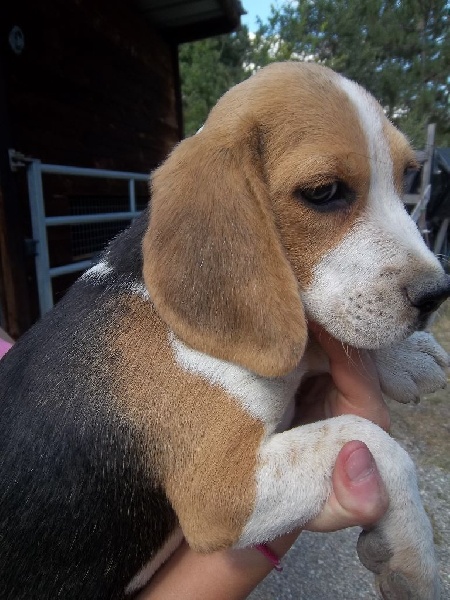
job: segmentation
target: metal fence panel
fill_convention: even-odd
[[[118,223],[131,220],[141,214],[137,207],[135,185],[137,181],[148,182],[148,174],[137,173],[133,172],[85,168],[46,164],[36,159],[28,159],[26,165],[32,228],[33,237],[36,243],[36,255],[35,260],[40,312],[41,316],[53,307],[52,279],[59,276],[85,270],[93,264],[94,260],[85,260],[62,265],[55,267],[50,266],[48,237],[46,228],[67,225],[86,225],[98,223]],[[46,216],[42,176],[45,175],[63,175],[73,177],[89,177],[99,179],[128,181],[128,210],[77,215]]]

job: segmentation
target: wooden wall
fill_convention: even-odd
[[[23,30],[25,45],[22,54],[16,55],[9,49],[5,56],[5,70],[9,115],[14,127],[17,149],[50,162],[107,168],[146,170],[158,163],[179,138],[179,126],[176,105],[176,79],[173,50],[131,7],[133,3],[121,0],[16,0],[5,4],[10,5],[8,19],[10,26],[17,25]]]
[[[4,320],[12,335],[19,335],[36,317],[36,301],[32,259],[25,257],[24,241],[30,234],[28,203],[23,172],[12,174],[8,168],[6,154],[8,147],[50,163],[112,169],[148,172],[160,163],[180,137],[181,123],[176,48],[140,17],[132,2],[125,0],[17,0],[0,4],[0,88],[0,121],[0,183],[0,297]],[[24,45],[22,53],[15,54],[7,40],[14,25],[23,32]],[[18,268],[26,275],[17,275]]]

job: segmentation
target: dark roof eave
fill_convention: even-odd
[[[143,17],[165,35],[165,37],[178,44],[206,38],[234,31],[240,26],[240,16],[245,13],[240,0],[191,0],[171,0],[167,4],[159,0],[134,0]]]
[[[208,21],[200,22],[174,28],[161,29],[165,36],[178,44],[194,41],[232,32],[239,28],[240,24],[240,16],[233,20],[227,20],[222,18],[212,19]]]

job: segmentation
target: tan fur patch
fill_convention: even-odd
[[[213,109],[202,131],[181,143],[155,174],[152,181],[152,207],[149,228],[144,241],[144,278],[158,311],[180,338],[194,348],[214,356],[240,364],[263,376],[279,376],[293,369],[301,357],[306,341],[306,330],[299,290],[309,285],[314,267],[323,255],[338,243],[353,224],[366,201],[370,176],[368,152],[356,111],[345,93],[335,85],[335,73],[315,65],[284,63],[269,67],[228,92]],[[329,213],[319,213],[293,196],[296,190],[337,181],[345,183],[355,194],[355,200],[348,209]]]
[[[301,287],[308,287],[312,277],[312,271],[322,256],[337,244],[351,227],[366,203],[370,180],[369,151],[357,111],[346,94],[336,84],[336,74],[315,64],[281,63],[265,69],[246,83],[248,90],[242,99],[239,87],[233,88],[213,110],[210,117],[218,128],[223,123],[226,128],[237,134],[241,127],[251,122],[248,112],[260,128],[260,144],[271,207],[284,249]],[[356,194],[356,200],[348,211],[320,213],[293,198],[293,191],[327,184],[337,180],[342,181]],[[234,127],[229,123],[233,119]]]
[[[257,455],[263,432],[262,424],[243,412],[234,400],[223,391],[197,376],[181,371],[174,358],[168,339],[169,332],[150,304],[136,297],[124,298],[126,313],[122,318],[120,329],[111,340],[112,350],[117,357],[119,372],[115,375],[120,384],[117,396],[125,416],[143,430],[149,445],[142,451],[148,454],[149,472],[156,472],[178,517],[185,536],[191,546],[200,551],[209,551],[228,546],[237,540],[253,509],[256,490],[255,478]]]
[[[267,197],[267,191],[249,142],[232,149],[223,148],[218,139],[203,132],[183,143],[154,175],[152,185],[152,205],[149,229],[144,240],[144,276],[147,287],[160,314],[180,338],[191,346],[208,354],[240,364],[261,375],[274,376],[292,370],[301,358],[306,340],[306,327],[296,281],[277,237]]]

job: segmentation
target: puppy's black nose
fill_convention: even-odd
[[[410,301],[413,306],[419,309],[421,317],[426,317],[435,311],[450,295],[450,276],[447,276],[438,283],[427,283],[422,286],[415,286],[412,288],[407,289],[407,294]]]

